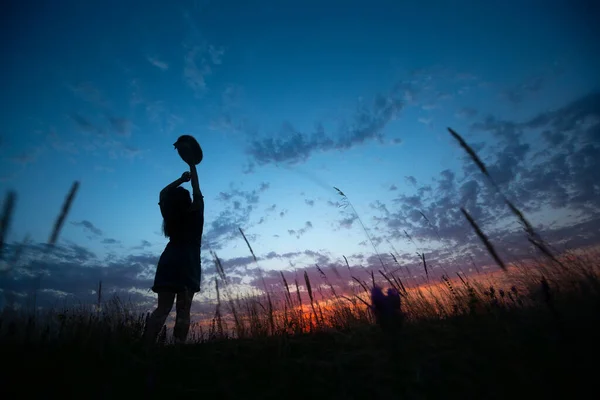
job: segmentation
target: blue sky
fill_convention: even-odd
[[[30,234],[29,255],[11,270],[9,286],[23,293],[32,279],[22,271],[38,263],[39,244],[46,241],[71,183],[79,179],[81,185],[54,256],[44,261],[42,285],[48,296],[85,298],[100,278],[109,290],[142,292],[150,286],[155,263],[167,240],[160,235],[159,190],[186,170],[172,145],[180,134],[194,134],[206,154],[198,172],[206,202],[206,218],[203,254],[206,283],[214,273],[209,248],[217,252],[240,290],[254,285],[256,276],[238,226],[246,232],[264,270],[313,268],[314,264],[338,265],[346,254],[353,267],[373,265],[373,250],[352,209],[339,207],[341,200],[333,185],[345,192],[382,255],[395,250],[406,265],[414,265],[416,251],[425,252],[440,265],[460,265],[472,255],[481,266],[490,263],[458,211],[464,205],[509,257],[529,252],[505,209],[445,129],[452,127],[477,149],[508,196],[524,209],[548,239],[572,247],[593,244],[598,237],[600,188],[596,176],[600,146],[600,54],[592,16],[598,9],[591,2],[365,1],[236,1],[126,2],[24,1],[9,5],[2,22],[1,54],[0,191],[15,190],[19,195],[8,247]],[[436,230],[418,216],[426,213]]]

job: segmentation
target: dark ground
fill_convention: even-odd
[[[127,341],[95,339],[52,344],[19,344],[3,339],[1,389],[4,399],[55,396],[59,398],[162,398],[166,396],[204,398],[268,399],[311,398],[344,399],[422,399],[445,398],[478,399],[530,398],[587,398],[596,396],[598,374],[600,303],[598,296],[565,298],[556,311],[542,305],[531,308],[497,309],[478,315],[464,315],[443,320],[411,322],[395,335],[384,332],[376,326],[367,326],[347,332],[323,332],[290,337],[278,337],[215,341],[181,346],[159,346],[148,352],[137,344]]]

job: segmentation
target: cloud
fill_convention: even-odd
[[[467,107],[462,107],[456,114],[457,117],[463,119],[468,119],[473,118],[477,116],[478,112],[476,109]]]
[[[413,176],[405,176],[405,181],[410,185],[415,186],[417,185],[417,181],[415,177]]]
[[[255,164],[251,162],[249,163],[244,165],[243,170],[243,174],[251,174],[255,172]]]
[[[120,117],[114,117],[105,112],[106,120],[104,125],[95,125],[87,118],[77,113],[73,113],[69,115],[70,119],[74,122],[78,130],[86,136],[85,141],[80,144],[72,142],[66,142],[68,147],[65,147],[61,150],[67,150],[76,155],[80,150],[90,152],[105,151],[111,159],[134,159],[142,156],[144,151],[137,147],[121,141],[131,135],[132,124],[130,120]],[[55,149],[63,144],[56,134],[49,138],[53,142]],[[113,131],[116,135],[110,135]]]
[[[335,150],[346,150],[373,140],[383,142],[383,131],[387,124],[398,116],[403,106],[403,102],[398,96],[397,90],[392,90],[389,94],[376,96],[371,105],[367,106],[360,104],[350,122],[344,123],[341,127],[341,134],[334,137],[327,136],[322,125],[318,125],[312,133],[308,134],[297,131],[290,123],[285,123],[281,130],[279,137],[270,137],[252,140],[247,148],[247,152],[258,165],[263,165],[271,163],[280,163],[291,165],[304,162],[314,153]]]
[[[81,221],[75,222],[71,222],[72,225],[77,226],[83,227],[85,231],[92,233],[94,235],[98,236],[102,236],[103,234],[102,230],[101,230],[94,225],[94,224],[87,220],[83,220]]]
[[[76,125],[79,130],[86,133],[98,133],[99,130],[86,118],[81,115],[77,113],[73,113],[69,115],[72,120]]]
[[[114,244],[118,244],[122,243],[118,240],[111,238],[106,238],[102,240],[101,243],[110,245]]]
[[[395,191],[399,188],[395,185],[393,184],[389,187],[389,191]]]
[[[226,192],[220,192],[218,196],[217,195],[217,200],[227,202],[235,198],[241,199],[245,201],[246,203],[254,205],[258,203],[259,199],[259,194],[267,190],[270,186],[270,183],[263,182],[259,185],[258,189],[254,189],[250,191],[244,191],[239,189],[233,188]]]
[[[36,285],[36,281],[39,277],[40,290],[38,294],[38,304],[43,307],[51,307],[56,305],[58,300],[64,299],[85,304],[92,304],[96,302],[97,295],[93,291],[101,280],[105,298],[113,294],[119,295],[123,301],[132,296],[131,289],[148,290],[152,284],[151,271],[158,260],[157,256],[149,254],[130,255],[111,259],[99,259],[96,254],[85,248],[74,244],[56,245],[49,253],[45,253],[46,245],[42,243],[24,245],[21,263],[8,272],[7,278],[4,282],[2,294],[12,293],[28,295]],[[8,249],[11,253],[16,250],[17,245],[11,244]],[[133,299],[148,302],[151,298],[140,297]]]
[[[302,228],[294,230],[288,230],[288,234],[292,236],[297,236],[295,237],[299,239],[302,236],[309,230],[313,228],[313,224],[309,221],[306,221],[304,226]]]
[[[188,47],[184,59],[184,68],[183,75],[185,80],[188,85],[194,92],[197,97],[202,96],[206,89],[206,78],[213,73],[213,67],[222,63],[222,58],[224,53],[224,49],[215,47],[211,45],[207,46],[196,45]]]
[[[337,208],[339,208],[343,205],[338,201],[332,202],[333,201],[329,200],[325,203],[329,206]]]
[[[142,250],[149,247],[152,247],[152,243],[146,240],[141,240],[140,244],[138,246],[134,246],[133,249],[137,249]]]
[[[507,100],[514,104],[519,104],[527,97],[538,93],[544,88],[545,78],[542,76],[534,76],[523,82],[507,90],[503,94]]]
[[[339,221],[339,227],[342,228],[348,229],[352,228],[353,224],[358,218],[356,215],[350,215],[345,217]]]
[[[216,199],[226,204],[225,207],[214,220],[205,225],[203,240],[203,244],[214,250],[221,249],[227,241],[239,237],[239,232],[238,228],[246,229],[250,220],[250,216],[259,203],[260,195],[270,187],[268,183],[262,182],[257,189],[246,191],[235,188],[233,188],[226,192],[220,192]],[[275,210],[275,204],[270,209]]]
[[[96,165],[94,168],[95,171],[101,172],[105,172],[110,173],[115,172],[114,168],[112,168],[100,165]]]
[[[223,64],[222,63],[222,59],[225,52],[225,49],[221,47],[218,48],[214,46],[210,45],[208,49],[208,51],[212,64],[217,65]]]
[[[68,86],[74,95],[85,101],[94,105],[100,108],[106,109],[110,106],[109,102],[105,99],[102,93],[93,83],[89,82],[81,82],[75,85],[70,85]]]
[[[144,107],[144,109],[149,120],[163,135],[170,135],[184,122],[183,118],[173,112],[168,104],[162,101],[158,101],[156,100],[152,101],[141,99],[139,101]]]
[[[46,136],[47,141],[49,142],[49,146],[54,150],[58,152],[62,152],[67,153],[74,155],[79,154],[79,149],[77,145],[74,141],[66,140],[59,135],[53,128]]]
[[[168,70],[169,68],[169,64],[155,57],[147,57],[148,62],[154,66],[164,71]]]
[[[128,137],[131,135],[131,121],[125,118],[115,117],[109,117],[108,119],[111,126],[114,132],[121,136]]]
[[[203,52],[201,48],[196,45],[187,51],[184,61],[184,77],[186,82],[195,93],[197,95],[203,94],[206,87],[205,77],[211,73],[212,69],[205,59],[197,60]]]
[[[34,164],[38,160],[39,156],[43,153],[44,149],[41,145],[33,148],[16,154],[8,158],[9,161],[15,164],[18,164],[23,166],[28,165]]]
[[[465,138],[477,151],[505,195],[528,216],[556,216],[551,224],[537,224],[538,229],[548,238],[560,238],[556,232],[582,231],[584,226],[591,230],[588,234],[597,239],[600,219],[600,185],[596,176],[600,168],[600,93],[591,93],[555,110],[543,113],[523,122],[501,120],[488,116],[473,124],[473,130],[479,140],[485,140],[486,146]],[[380,209],[381,216],[375,217],[376,221],[384,223],[386,238],[400,240],[406,231],[426,244],[442,240],[458,252],[462,246],[474,252],[480,251],[475,236],[459,210],[463,206],[498,245],[506,256],[528,253],[529,245],[510,211],[467,156],[462,157],[462,171],[443,170],[434,181],[398,194],[386,213]],[[589,243],[589,239],[582,237],[568,241],[573,246]],[[487,258],[485,252],[479,252],[480,261]]]
[[[419,117],[418,120],[418,122],[423,124],[429,127],[430,127],[434,126],[432,124],[433,119],[431,118]]]
[[[119,159],[119,158],[132,160],[137,158],[141,158],[144,152],[143,150],[135,146],[126,144],[116,141],[108,141],[103,144],[104,147],[107,147],[108,152],[108,156],[113,159]]]

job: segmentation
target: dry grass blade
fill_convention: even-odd
[[[243,231],[240,227],[238,227],[239,231],[241,234],[251,253],[255,262],[257,262],[257,259],[253,250],[246,236]]]
[[[323,270],[320,268],[318,264],[315,264],[315,265],[317,269],[317,270],[324,280],[327,280],[327,277]]]
[[[346,196],[341,190],[336,187],[333,188],[339,193],[337,194],[341,195],[339,196],[346,197]]]
[[[304,272],[304,277],[311,305],[311,308],[313,312],[315,317],[315,321],[317,321],[318,323],[319,318],[314,303],[314,299],[313,295],[312,288],[308,274],[305,270]],[[311,325],[312,327],[312,322]]]
[[[13,191],[9,191],[6,196],[3,206],[2,216],[0,220],[0,259],[2,259],[4,248],[5,242],[9,232],[12,219],[16,202],[16,193]]]
[[[280,271],[280,274],[286,290],[285,294],[286,298],[286,300],[288,303],[291,308],[292,306],[292,304],[291,295],[288,283],[283,273],[283,271]]]
[[[481,230],[474,220],[464,208],[460,208],[461,211],[472,227],[475,231],[477,235],[483,243],[488,251],[495,261],[501,268],[502,270],[507,271],[507,267],[506,266],[497,253],[495,249],[485,234]]]
[[[49,239],[48,244],[50,246],[54,246],[57,240],[66,218],[74,200],[76,194],[80,185],[79,181],[75,181],[72,186],[64,202],[60,213],[54,225],[53,230]]]
[[[461,147],[465,150],[481,171],[492,183],[495,187],[496,186],[489,173],[485,165],[475,152],[465,141],[459,134],[449,127],[447,128],[450,133],[459,143]]]
[[[210,251],[210,252],[214,259],[216,269],[219,276],[225,283],[226,281],[226,275],[225,275],[221,260],[220,259],[217,255],[216,252]]]
[[[301,295],[299,289],[299,285],[297,279],[295,279],[294,284],[295,282],[296,290],[296,291],[298,303],[301,307],[302,304],[302,302]]]
[[[533,244],[537,248],[545,255],[562,267],[566,268],[554,255],[543,240],[540,237],[534,229],[530,222],[526,219],[522,212],[507,199],[505,198],[505,202],[513,213],[519,220],[525,231],[528,237],[529,242]]]
[[[342,198],[346,204],[350,206],[353,212],[360,224],[371,245],[381,264],[381,265],[385,271],[386,267],[380,254],[363,222],[353,205],[350,201],[348,197],[338,188],[334,187],[334,188]]]
[[[400,292],[401,292],[401,290],[384,272],[385,271],[379,270],[379,274],[384,277],[384,278],[390,285],[390,286],[394,288]]]
[[[370,273],[372,280],[372,287],[375,287],[376,285],[374,275],[373,269],[372,271],[371,269]]]
[[[100,280],[98,285],[97,296],[97,311],[100,311],[102,302],[102,281]]]
[[[349,271],[350,271],[350,267],[347,259],[345,255],[343,255],[343,257],[345,261],[345,263]]]
[[[495,189],[501,196],[511,211],[518,219],[526,233],[529,241],[545,255],[557,263],[562,267],[565,268],[563,264],[555,257],[547,245],[535,231],[533,227],[518,208],[511,202],[506,197],[501,191],[487,170],[486,166],[477,155],[473,149],[469,146],[459,134],[450,128],[447,128],[450,133],[459,143],[462,148],[466,151]]]
[[[390,253],[390,254],[394,262],[399,266],[400,266],[400,265],[395,255],[391,252]]]
[[[427,264],[426,262],[424,253],[417,253],[421,259],[423,264],[424,270],[426,274],[427,281],[429,281],[429,278]]]
[[[331,265],[331,268],[335,276],[340,280],[342,280],[343,279],[341,275],[337,269],[334,265]]]
[[[366,293],[369,293],[369,290],[365,284],[357,278],[353,276],[352,275],[352,279],[356,281],[363,289]]]
[[[265,293],[268,293],[268,291],[263,272],[258,263],[257,257],[256,256],[246,236],[241,228],[242,227],[238,227],[239,231],[241,234],[253,258],[253,259],[257,266],[260,277],[264,287]]]
[[[310,301],[313,302],[313,294],[311,285],[309,277],[306,271],[304,271],[304,277],[307,288],[307,290],[309,297]]]

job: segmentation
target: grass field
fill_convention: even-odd
[[[315,322],[311,332],[295,334],[284,328],[294,325],[295,316],[275,317],[276,333],[270,334],[268,312],[253,316],[237,310],[246,338],[224,339],[215,328],[208,336],[186,345],[159,345],[148,350],[138,342],[145,318],[129,314],[115,302],[101,313],[73,312],[67,315],[17,319],[6,311],[2,316],[1,341],[4,370],[1,376],[3,391],[13,393],[7,398],[53,395],[77,398],[113,398],[134,396],[207,395],[225,398],[412,398],[553,398],[593,393],[598,353],[597,329],[600,325],[600,299],[597,256],[590,254],[570,261],[569,272],[555,271],[544,284],[531,280],[528,292],[507,288],[491,288],[461,284],[440,292],[447,305],[411,294],[406,302],[406,319],[400,329],[386,329],[374,324],[366,307],[331,306],[330,315],[338,315],[338,321]]]
[[[281,276],[284,293],[265,293],[261,296],[239,298],[227,292],[226,277],[216,258],[218,276],[214,283],[220,293],[213,317],[198,324],[188,344],[172,345],[164,334],[157,346],[145,347],[140,340],[146,318],[115,298],[102,300],[99,292],[98,304],[67,310],[50,310],[33,314],[5,307],[0,317],[0,343],[3,371],[0,375],[0,389],[6,398],[35,398],[45,396],[68,398],[158,398],[168,396],[208,396],[219,398],[431,399],[436,398],[498,399],[505,398],[575,398],[593,396],[596,387],[600,314],[600,254],[595,250],[554,254],[537,234],[519,210],[506,200],[541,258],[522,265],[504,264],[494,247],[465,209],[464,214],[499,268],[499,273],[455,277],[445,276],[428,284],[409,286],[394,271],[381,271],[377,277],[373,274],[370,281],[352,277],[350,290],[336,291],[335,278],[320,271],[330,291],[325,302],[306,274],[300,285]],[[391,313],[373,306],[369,293],[375,284],[396,289],[401,298],[401,309]],[[486,175],[485,166],[457,134],[457,139]],[[63,221],[73,196],[69,196],[58,221]],[[62,222],[55,225],[56,239]]]

